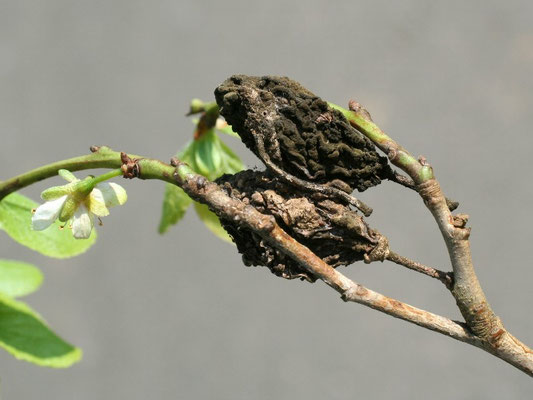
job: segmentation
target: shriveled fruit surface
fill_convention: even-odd
[[[324,184],[337,180],[344,182],[353,190],[363,191],[380,183],[382,179],[389,177],[391,173],[386,157],[380,156],[371,142],[350,125],[339,111],[329,108],[326,102],[289,78],[272,76],[258,77],[235,75],[224,82],[215,91],[215,96],[222,115],[239,135],[244,143],[263,161],[264,155],[259,152],[256,145],[257,137],[264,142],[265,151],[273,162],[286,172],[307,181]]]

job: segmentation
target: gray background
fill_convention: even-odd
[[[478,274],[492,305],[509,329],[526,343],[533,344],[531,236],[531,135],[533,96],[533,1],[326,1],[242,1],[0,1],[0,180],[52,161],[87,152],[89,145],[101,144],[166,160],[191,137],[192,123],[184,117],[190,98],[212,99],[212,90],[232,73],[277,74],[291,76],[324,98],[344,105],[351,96],[365,104],[379,124],[413,153],[427,155],[448,195],[461,201],[460,211],[471,214],[472,246]],[[129,193],[129,203],[106,216],[97,244],[86,255],[68,260],[49,259],[21,247],[2,234],[0,256],[33,262],[44,270],[46,280],[41,290],[27,299],[59,333],[84,349],[84,361],[67,370],[44,369],[14,359],[0,351],[0,368],[2,399],[212,399],[285,399],[420,398],[451,399],[528,398],[533,386],[528,376],[477,349],[354,304],[346,304],[326,285],[280,280],[261,268],[244,268],[234,248],[210,235],[192,212],[163,238],[156,233],[163,187],[160,182],[123,182]],[[434,222],[416,195],[388,182],[360,196],[376,209],[370,223],[388,236],[395,251],[448,270],[447,255]],[[458,319],[453,301],[441,285],[388,263],[368,265],[358,264],[342,270],[352,278],[389,296]],[[231,137],[225,141],[238,150],[249,165],[256,165],[256,159]],[[58,181],[48,181],[23,192],[36,198],[41,190]]]

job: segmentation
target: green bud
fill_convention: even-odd
[[[69,196],[66,201],[61,211],[59,216],[59,220],[62,222],[66,222],[67,221],[74,216],[74,214],[78,208],[80,204],[78,200],[75,198],[71,196]]]
[[[58,175],[59,175],[63,178],[69,182],[74,182],[78,181],[78,180],[73,173],[65,169],[61,169],[58,171]]]
[[[43,191],[41,194],[41,198],[46,201],[53,200],[70,193],[69,185],[65,185],[61,186],[58,186],[52,187]]]
[[[83,180],[66,185],[63,188],[67,189],[69,193],[68,197],[59,216],[59,219],[62,223],[67,221],[74,216],[74,214],[81,204],[90,194],[95,186],[94,177],[90,176],[83,179]]]
[[[204,111],[205,109],[205,104],[202,100],[198,99],[192,99],[190,103],[190,109],[187,115],[190,115],[200,113]]]
[[[93,176],[89,176],[74,184],[72,191],[73,196],[78,198],[80,201],[82,200],[89,195],[94,188],[95,187],[94,178]]]

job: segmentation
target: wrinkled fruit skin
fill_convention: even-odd
[[[381,235],[366,224],[362,217],[345,205],[338,204],[322,195],[309,195],[295,192],[293,187],[266,172],[248,170],[232,175],[224,175],[215,181],[231,196],[251,205],[263,214],[274,216],[281,228],[298,241],[309,248],[331,266],[347,265],[362,259],[376,247]],[[276,275],[288,279],[299,278],[314,282],[316,278],[305,271],[296,262],[268,244],[258,235],[232,222],[221,219],[221,223],[233,239],[242,255],[245,265],[259,265],[266,266]]]
[[[348,123],[341,113],[328,107],[327,103],[296,82],[284,77],[251,77],[243,75],[235,75],[224,82],[214,92],[221,114],[240,136],[245,145],[261,159],[261,154],[257,151],[255,139],[258,135],[264,142],[266,151],[272,162],[288,173],[301,179],[320,184],[327,184],[338,179],[348,185],[351,190],[363,191],[378,184],[392,173],[386,159],[377,153],[372,142],[362,135]]]
[[[328,107],[327,103],[294,81],[280,77],[253,77],[235,74],[215,90],[215,97],[221,113],[251,151],[266,163],[268,159],[284,172],[314,184],[331,185],[350,193],[355,189],[362,191],[377,184],[392,174],[386,158],[377,153],[373,144],[349,124],[341,113]],[[243,171],[233,175],[224,175],[216,181],[229,195],[254,207],[263,214],[272,215],[282,229],[333,267],[350,264],[363,259],[384,259],[378,255],[388,250],[388,242],[380,233],[370,228],[360,215],[346,204],[325,192],[304,190],[299,186],[290,184],[267,167],[266,171]],[[273,273],[287,279],[300,278],[313,282],[317,278],[306,271],[296,262],[264,241],[260,236],[234,222],[222,219],[221,223],[233,239],[246,265],[260,265],[268,267]],[[258,148],[257,143],[264,143],[264,152]]]

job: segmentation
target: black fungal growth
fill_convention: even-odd
[[[257,138],[263,141],[266,153],[272,162],[286,172],[306,181],[321,184],[330,184],[335,180],[344,182],[353,190],[363,191],[378,184],[392,173],[386,159],[377,153],[372,142],[362,135],[350,125],[341,113],[328,107],[327,103],[296,82],[284,77],[267,76],[263,77],[252,77],[241,75],[235,75],[228,79],[215,90],[215,96],[221,113],[227,121],[240,136],[245,145],[264,161],[264,155],[256,148]]]
[[[388,249],[388,242],[380,233],[370,228],[364,220],[346,201],[321,187],[331,186],[338,190],[350,193],[355,189],[363,191],[393,174],[385,158],[377,153],[373,144],[349,124],[341,113],[328,107],[327,103],[294,81],[280,77],[252,77],[237,75],[227,80],[214,91],[220,112],[245,143],[268,167],[265,171],[246,171],[220,177],[216,182],[231,196],[255,208],[264,214],[273,216],[279,226],[295,239],[307,247],[333,267],[350,264],[363,259],[367,261],[382,260]],[[221,219],[221,223],[233,239],[246,265],[266,265],[274,274],[288,279],[299,278],[313,282],[316,278],[307,272],[296,262],[264,241],[262,237],[233,221]],[[310,190],[287,176],[292,176],[311,184],[319,190]]]
[[[248,170],[232,175],[224,175],[216,181],[230,196],[251,205],[263,214],[274,216],[278,225],[299,242],[306,246],[331,266],[347,265],[363,259],[367,255],[372,256],[376,249],[387,247],[387,243],[379,232],[370,228],[361,216],[347,206],[339,204],[319,194],[312,196],[299,193],[291,186],[266,172]],[[312,282],[317,279],[300,267],[298,263],[268,244],[257,234],[230,221],[221,219],[222,225],[231,236],[243,257],[244,264],[248,266],[255,265],[267,266],[275,275],[288,279],[299,278]]]

